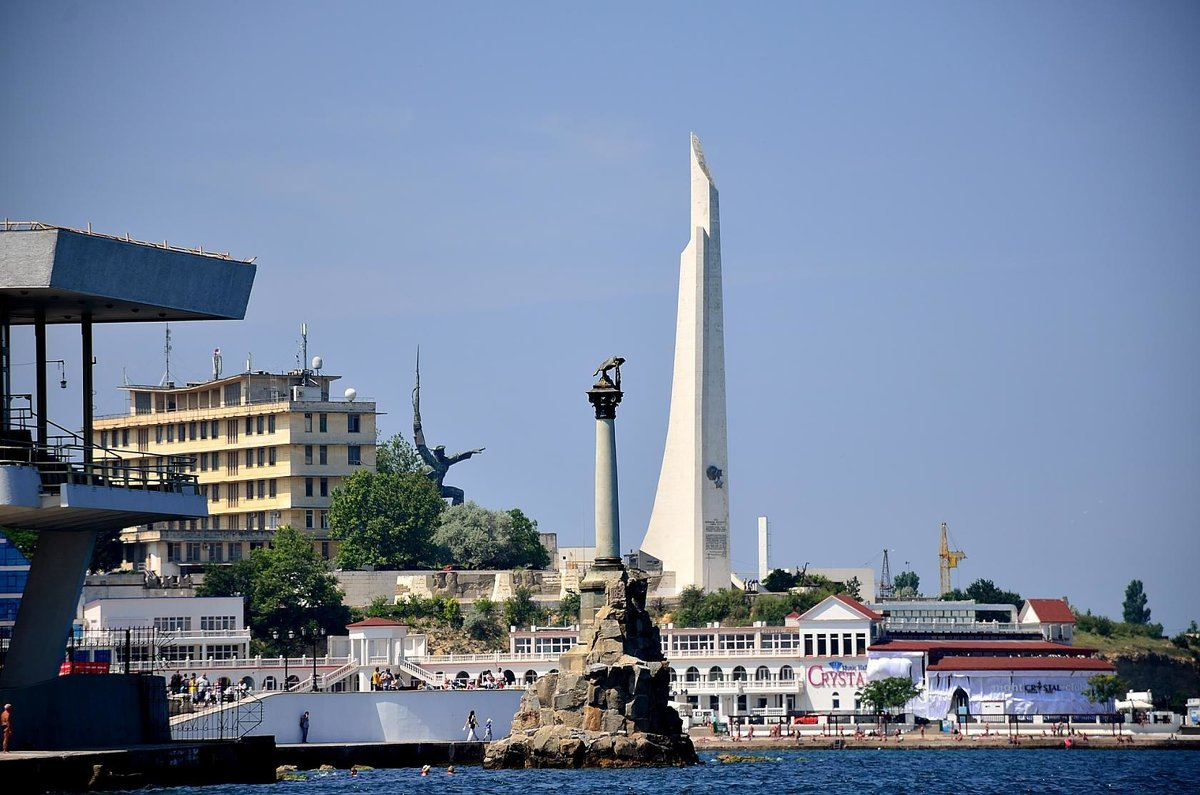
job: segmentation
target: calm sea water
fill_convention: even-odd
[[[863,793],[962,795],[995,794],[1187,793],[1200,792],[1200,751],[1181,751],[964,749],[935,751],[865,750],[759,752],[771,761],[727,764],[715,761],[715,753],[701,753],[704,765],[683,769],[486,771],[479,767],[459,766],[451,777],[441,768],[422,778],[416,769],[372,769],[351,778],[347,770],[301,772],[305,780],[263,785],[234,785],[156,790],[165,795],[395,795],[407,793],[437,793],[441,795],[474,795],[518,792],[522,795],[665,795],[672,793],[759,795],[798,793],[859,795]]]

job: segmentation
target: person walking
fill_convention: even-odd
[[[6,703],[0,713],[0,730],[2,730],[2,752],[7,753],[10,751],[10,744],[13,728],[12,703]]]
[[[308,711],[305,711],[302,715],[299,721],[299,725],[301,732],[301,743],[307,743],[310,723],[310,715]]]
[[[477,721],[476,715],[474,710],[471,710],[467,718],[464,728],[467,733],[466,741],[478,741],[478,737],[476,733]]]
[[[484,741],[488,742],[492,742],[492,721],[491,717],[488,717],[485,722],[484,729]]]

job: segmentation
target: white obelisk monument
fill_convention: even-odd
[[[676,593],[691,584],[707,590],[730,588],[729,513],[722,287],[718,195],[696,134],[691,135],[691,238],[681,257],[673,379],[667,437],[654,506],[641,550],[662,561],[664,572],[674,572]]]

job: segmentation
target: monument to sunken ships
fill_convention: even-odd
[[[485,768],[684,766],[699,762],[691,738],[684,733],[679,715],[670,704],[670,668],[662,654],[660,633],[645,608],[648,580],[640,573],[626,569],[620,560],[615,442],[615,413],[623,394],[619,387],[622,357],[612,357],[595,372],[600,377],[587,394],[596,415],[596,562],[581,588],[581,643],[561,656],[559,670],[530,685],[523,696],[508,737],[487,746],[483,762]]]

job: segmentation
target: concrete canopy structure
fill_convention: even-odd
[[[251,262],[234,261],[227,255],[135,241],[37,223],[5,221],[0,230],[0,525],[38,531],[38,544],[0,678],[0,688],[23,688],[55,677],[97,536],[102,531],[150,521],[206,515],[206,502],[197,490],[196,479],[178,462],[157,458],[138,468],[118,466],[116,453],[93,444],[93,326],[98,323],[232,319],[244,317],[256,268]],[[82,432],[70,431],[48,417],[46,368],[47,360],[47,325],[71,324],[80,326]],[[34,327],[35,393],[12,393],[12,327],[23,325]]]
[[[641,550],[661,561],[664,573],[674,571],[674,589],[668,588],[666,575],[658,592],[665,595],[693,585],[709,590],[730,587],[729,508],[722,288],[718,195],[697,136],[691,135],[691,238],[681,257],[676,338],[671,401],[667,437],[654,506]]]

